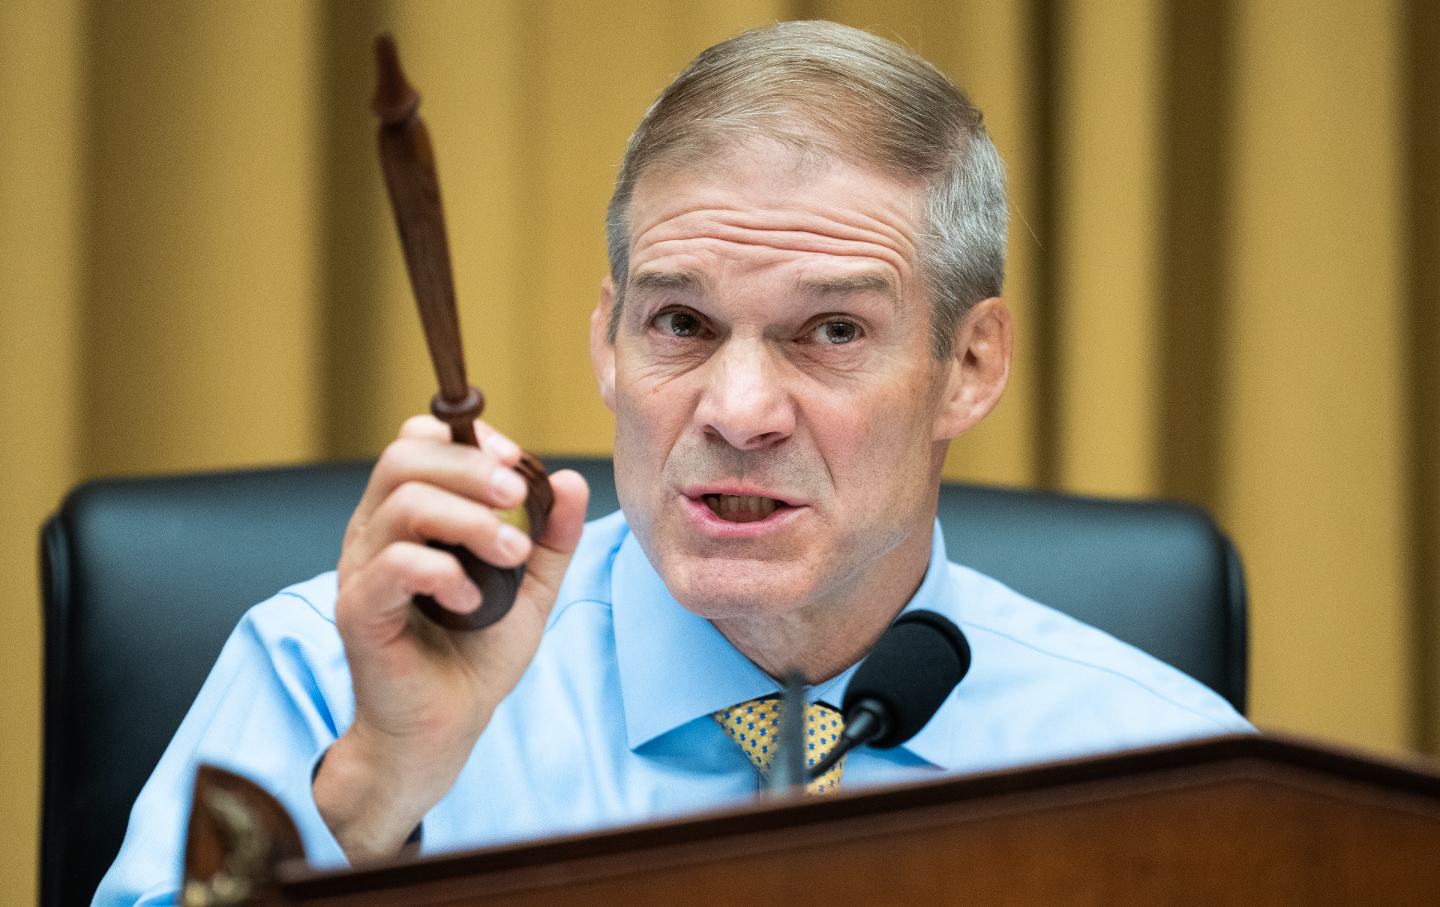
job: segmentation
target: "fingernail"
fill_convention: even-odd
[[[509,557],[518,559],[528,554],[529,540],[525,534],[515,527],[508,524],[502,524],[497,535],[497,541],[502,551]]]
[[[511,460],[519,457],[521,449],[515,442],[498,433],[494,433],[487,438],[483,445],[499,458],[505,460]]]
[[[522,478],[515,472],[508,468],[498,467],[491,476],[491,489],[497,496],[506,501],[514,500],[521,497],[525,493],[526,487]]]

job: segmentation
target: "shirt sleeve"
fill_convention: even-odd
[[[353,718],[353,697],[342,647],[332,622],[305,598],[287,591],[250,610],[232,633],[197,698],[136,801],[119,854],[102,881],[93,902],[98,905],[175,904],[183,870],[184,839],[197,764],[205,762],[246,777],[275,795],[296,823],[312,866],[344,866],[345,858],[314,804],[310,778],[319,759]]]

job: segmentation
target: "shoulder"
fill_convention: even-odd
[[[246,611],[231,638],[252,642],[273,657],[283,657],[286,652],[318,671],[345,669],[343,650],[335,625],[335,610],[338,591],[337,577],[333,570],[285,588]],[[611,595],[611,575],[615,554],[629,533],[622,514],[618,512],[587,524],[560,589],[549,622],[547,633],[561,623],[570,621],[585,611],[609,610]]]
[[[961,686],[1011,731],[1034,734],[1053,742],[1059,748],[1081,752],[1156,744],[1188,738],[1251,731],[1251,726],[1217,693],[1168,664],[1104,632],[1021,595],[993,578],[952,562],[948,567],[962,624],[974,652],[972,673]]]
[[[217,662],[212,682],[224,671],[233,671],[238,687],[275,684],[289,697],[317,711],[333,731],[343,730],[353,718],[353,700],[348,663],[335,624],[336,574],[331,571],[288,587],[249,609],[237,624]]]
[[[337,592],[337,577],[333,570],[285,588],[249,609],[239,623],[235,634],[251,636],[268,649],[278,646],[298,647],[315,652],[339,651],[340,644],[335,625],[335,607]]]
[[[253,607],[246,619],[257,619],[267,625],[287,625],[304,626],[318,621],[317,626],[329,625],[333,628],[335,621],[335,602],[338,591],[337,574],[333,571],[329,571],[284,588],[268,599]]]

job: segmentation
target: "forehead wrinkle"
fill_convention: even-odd
[[[702,231],[686,230],[675,235],[652,237],[648,242],[638,243],[632,251],[632,259],[664,258],[677,247],[694,251],[736,246],[780,253],[818,254],[838,258],[871,259],[893,269],[905,280],[916,268],[909,246],[900,248],[872,237],[861,238],[839,237],[833,234],[791,230],[757,230],[742,228],[717,229],[712,224],[710,229]],[[702,282],[706,276],[702,271],[695,274]],[[701,290],[709,289],[708,284],[702,284]],[[645,265],[639,265],[636,270],[643,270]]]
[[[782,241],[790,237],[813,237],[822,243],[865,243],[888,247],[906,257],[913,256],[914,238],[907,229],[885,218],[854,211],[819,213],[803,208],[771,209],[751,208],[718,208],[703,206],[665,212],[636,234],[633,241],[636,246],[644,244],[651,233],[672,230],[687,236],[706,233],[717,238],[761,244],[772,241],[767,237],[774,237]],[[664,242],[671,238],[663,236],[659,239],[649,239],[650,242]],[[904,216],[894,211],[897,220],[904,220]]]

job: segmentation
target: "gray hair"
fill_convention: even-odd
[[[608,210],[606,228],[610,268],[617,293],[609,328],[611,342],[617,334],[629,266],[629,208],[638,179],[653,166],[695,166],[748,138],[762,137],[784,143],[809,156],[819,154],[875,167],[922,190],[923,218],[917,242],[918,268],[932,299],[932,350],[938,359],[949,355],[957,323],[977,301],[1000,294],[1003,282],[1007,218],[1003,164],[983,125],[981,112],[943,74],[913,52],[869,33],[831,22],[785,22],[747,32],[704,50],[653,102],[629,141]]]

